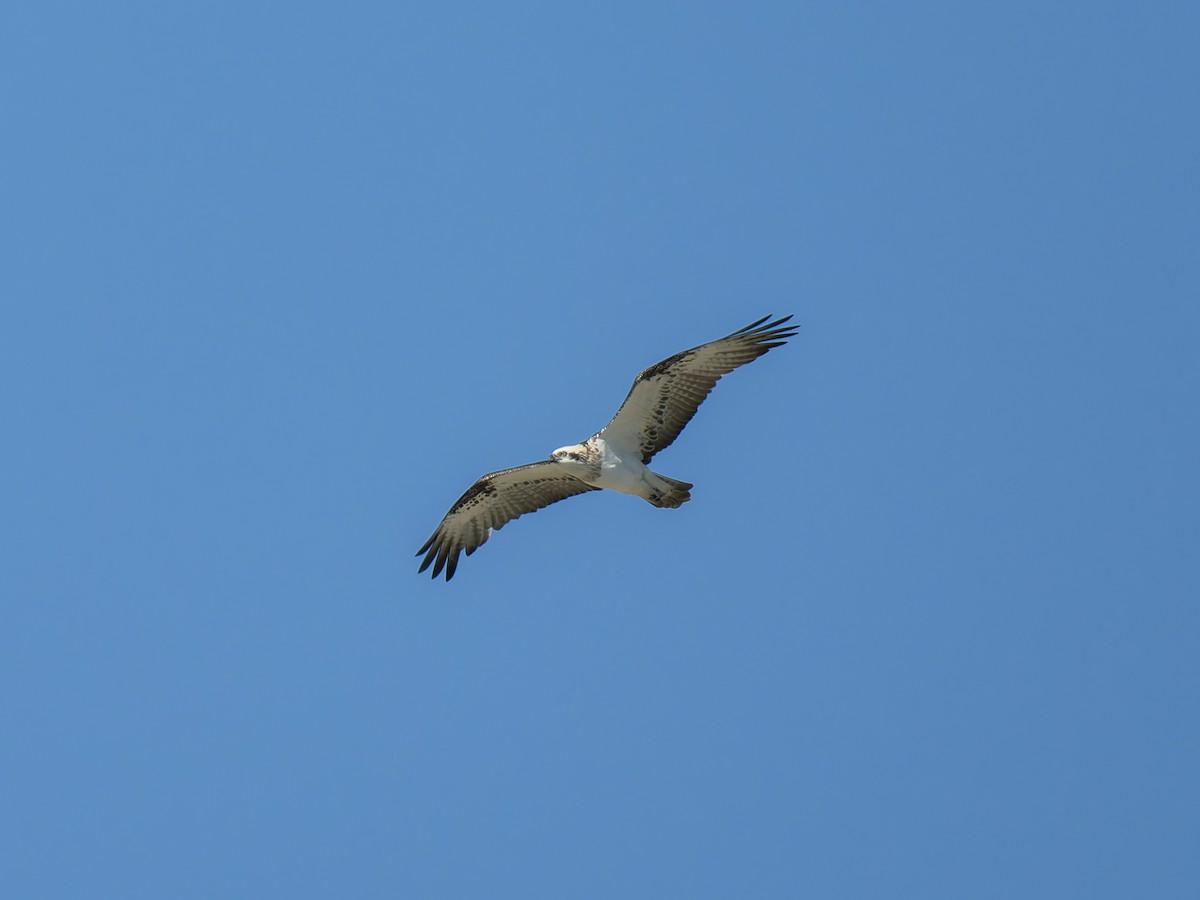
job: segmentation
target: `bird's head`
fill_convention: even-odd
[[[563,463],[577,463],[582,464],[586,463],[587,459],[582,445],[577,444],[557,449],[551,454],[550,459]]]

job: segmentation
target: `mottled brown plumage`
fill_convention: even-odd
[[[469,556],[506,522],[577,494],[606,488],[637,496],[660,508],[677,508],[690,499],[691,484],[652,472],[644,465],[675,440],[720,378],[782,344],[795,334],[796,326],[786,326],[789,316],[772,321],[767,316],[725,337],[676,354],[640,372],[617,413],[605,427],[583,443],[555,450],[550,459],[484,475],[458,499],[416,555],[425,555],[418,572],[433,566],[434,579],[444,570],[447,582],[453,577],[462,551]]]
[[[423,572],[433,562],[432,578],[436,578],[445,568],[447,582],[454,575],[460,553],[464,551],[469,556],[490,537],[491,533],[517,517],[578,494],[599,489],[582,481],[554,461],[547,460],[486,474],[473,484],[451,508],[433,534],[416,554],[427,554],[418,571]]]
[[[782,344],[796,333],[797,326],[783,326],[792,316],[787,316],[771,322],[765,317],[723,338],[680,352],[642,371],[635,380],[626,398],[613,418],[597,435],[611,441],[636,442],[644,464],[672,443],[692,418],[720,378]]]

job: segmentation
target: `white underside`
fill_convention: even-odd
[[[652,472],[640,461],[640,451],[626,451],[614,446],[602,438],[595,438],[592,444],[601,453],[601,466],[600,475],[592,483],[599,487],[616,491],[622,493],[647,498],[654,494],[668,489],[667,485]]]

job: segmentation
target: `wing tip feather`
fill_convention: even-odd
[[[790,314],[773,320],[771,315],[765,316],[734,332],[721,340],[732,340],[752,343],[756,346],[762,346],[767,341],[785,341],[795,335],[800,326],[796,324],[785,325],[794,316]]]
[[[758,327],[771,318],[772,314],[769,314],[753,322],[734,332],[730,336],[745,334]],[[786,319],[782,319],[781,321],[786,321]]]

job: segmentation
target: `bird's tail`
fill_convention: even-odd
[[[655,473],[652,473],[658,483],[654,483],[651,493],[645,499],[653,505],[660,508],[677,508],[690,499],[690,489],[695,485]]]

